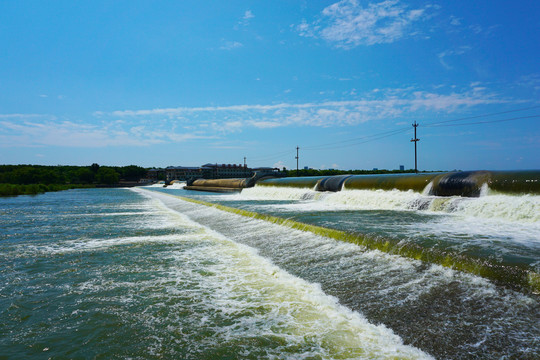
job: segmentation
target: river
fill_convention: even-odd
[[[539,296],[532,289],[453,268],[326,237],[263,218],[274,217],[367,236],[371,239],[387,239],[394,244],[408,243],[522,271],[538,272],[540,259],[540,197],[535,195],[488,195],[477,198],[441,198],[408,191],[349,190],[336,193],[319,193],[312,190],[255,186],[233,195],[187,191],[174,186],[127,189],[84,189],[0,199],[0,358],[13,359],[39,358],[318,359],[469,359],[486,358],[537,359],[540,355]],[[213,207],[206,203],[217,204],[265,215],[258,218]]]

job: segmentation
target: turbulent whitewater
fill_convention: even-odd
[[[311,359],[445,359],[500,358],[537,359],[540,355],[539,296],[529,288],[516,286],[464,271],[339,240],[264,219],[273,218],[355,234],[401,246],[411,244],[427,251],[433,249],[519,271],[539,271],[540,245],[539,196],[532,194],[501,194],[485,189],[479,198],[439,197],[422,191],[347,189],[337,192],[318,192],[310,188],[256,186],[236,194],[216,194],[185,191],[179,186],[158,186],[139,189],[88,189],[0,199],[0,355],[10,359],[40,357],[54,358]],[[215,208],[212,204],[238,209],[238,213]],[[262,215],[258,218],[242,215],[242,211]]]

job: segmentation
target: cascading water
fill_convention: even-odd
[[[481,196],[477,198],[470,198],[457,196],[449,197],[442,197],[430,195],[430,182],[421,193],[412,191],[388,190],[353,190],[346,188],[340,192],[332,193],[321,193],[308,189],[262,186],[246,189],[234,199],[257,200],[287,200],[291,201],[300,200],[317,200],[310,205],[315,209],[331,211],[337,209],[342,210],[347,208],[351,210],[400,210],[429,211],[435,213],[444,213],[485,218],[498,218],[510,221],[536,222],[540,221],[540,196],[534,195],[487,195],[491,192],[486,183],[481,188]]]
[[[540,350],[534,341],[540,333],[536,319],[539,309],[538,296],[525,289],[523,293],[511,290],[512,286],[499,286],[499,281],[491,282],[489,277],[481,277],[405,257],[396,256],[345,242],[337,242],[330,237],[320,236],[318,228],[302,227],[301,223],[346,230],[345,233],[365,232],[375,239],[394,238],[396,245],[414,242],[427,250],[434,247],[443,250],[447,254],[456,253],[461,260],[466,262],[467,255],[481,267],[484,261],[498,267],[510,266],[535,268],[534,262],[540,249],[532,244],[536,235],[527,225],[538,226],[533,222],[525,220],[523,233],[518,236],[502,237],[494,230],[494,224],[506,221],[494,219],[495,223],[485,224],[484,230],[491,228],[491,234],[467,234],[469,225],[460,220],[459,209],[449,212],[449,205],[441,206],[442,210],[411,210],[408,205],[425,196],[411,191],[376,191],[346,190],[335,193],[318,193],[308,189],[271,188],[266,186],[243,190],[242,194],[213,196],[184,192],[167,192],[154,195],[167,206],[186,215],[197,223],[203,224],[227,237],[256,249],[261,256],[271,259],[276,265],[300,277],[320,284],[325,292],[338,298],[341,303],[364,314],[368,319],[385,324],[403,338],[406,343],[412,343],[438,358],[465,359],[472,357],[513,357],[532,359],[540,354]],[[482,202],[483,198],[445,198],[429,196],[430,201],[434,203],[439,199],[452,203]],[[165,194],[187,196],[212,203],[191,203]],[[508,255],[506,262],[491,258],[499,249]],[[321,195],[306,200],[306,193]],[[491,244],[486,249],[478,245],[483,242]],[[213,208],[213,204],[222,204],[228,207]],[[521,244],[517,241],[520,237],[528,240]],[[244,212],[241,208],[256,212]],[[514,247],[507,243],[515,241]],[[492,250],[495,243],[499,248]]]

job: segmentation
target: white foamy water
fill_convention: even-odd
[[[172,189],[183,189],[185,185],[186,187],[186,182],[175,182],[170,185],[169,185],[165,188]]]
[[[165,184],[163,183],[155,183],[157,184],[148,185],[144,187],[155,188],[160,188],[164,187]]]
[[[486,279],[439,266],[374,251],[368,251],[356,245],[339,242],[309,233],[195,204],[185,202],[162,193],[152,193],[154,197],[161,199],[165,205],[214,230],[236,243],[247,244],[250,252],[256,249],[263,258],[273,260],[268,266],[276,266],[305,280],[310,284],[321,283],[315,288],[335,296],[349,308],[358,309],[369,319],[376,319],[388,325],[409,343],[415,343],[438,356],[464,359],[481,354],[518,354],[536,353],[535,347],[527,348],[529,341],[537,332],[533,319],[537,300],[526,295],[500,289]],[[238,195],[214,198],[239,199]],[[310,206],[309,201],[292,206]],[[499,345],[507,349],[495,350]],[[279,293],[279,297],[288,298]]]
[[[304,201],[309,202],[312,210],[318,211],[347,210],[375,210],[422,211],[437,214],[447,214],[490,219],[496,218],[506,221],[514,222],[535,223],[540,222],[540,196],[526,195],[517,196],[503,195],[488,195],[477,198],[451,197],[438,197],[421,194],[413,191],[385,190],[345,190],[334,193],[321,193],[306,189],[302,189],[262,186],[242,190],[242,194],[236,195],[236,199],[253,200],[281,200]],[[232,196],[230,200],[236,200]]]
[[[246,246],[234,243],[216,233],[209,231],[213,241],[218,239],[222,242],[220,246],[197,249],[178,257],[179,263],[185,263],[188,256],[190,261],[215,261],[207,270],[212,272],[212,276],[206,276],[199,283],[203,287],[202,291],[211,294],[212,299],[207,305],[226,315],[235,316],[244,313],[252,315],[242,317],[230,325],[220,326],[218,333],[226,339],[237,337],[256,337],[273,336],[282,337],[286,342],[279,357],[294,359],[300,357],[319,356],[330,359],[352,358],[359,359],[379,359],[386,358],[419,359],[431,357],[415,348],[403,345],[402,340],[384,325],[372,325],[360,314],[340,305],[336,298],[326,295],[318,285],[309,283],[284,271],[258,255],[254,250]],[[312,350],[303,354],[287,355],[287,348],[303,344],[307,338],[313,345]],[[183,270],[177,276],[187,276]]]
[[[186,252],[172,254],[179,264],[193,263],[197,264],[204,263],[204,278],[197,282],[203,288],[198,291],[212,295],[212,300],[206,305],[221,313],[234,315],[246,313],[255,315],[244,317],[230,325],[220,327],[218,332],[226,338],[242,336],[274,336],[283,337],[287,344],[283,349],[293,346],[299,346],[308,338],[315,345],[312,351],[300,357],[317,356],[330,359],[338,358],[373,359],[395,358],[408,359],[432,358],[414,347],[403,345],[402,340],[383,325],[372,325],[360,314],[340,305],[335,297],[326,295],[317,284],[312,284],[290,274],[271,263],[268,259],[261,257],[252,248],[232,241],[220,234],[192,221],[173,210],[169,210],[168,216],[180,218],[183,226],[196,230],[207,245],[203,247],[196,247]],[[172,276],[180,278],[201,276],[196,267],[177,267]],[[290,356],[284,351],[279,357],[296,359],[298,355]],[[129,241],[125,239],[119,242]]]

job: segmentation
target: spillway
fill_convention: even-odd
[[[480,196],[483,188],[488,187],[491,191],[508,194],[540,194],[540,171],[532,170],[530,171],[468,171],[437,173],[403,174],[346,175],[310,177],[297,177],[261,180],[257,184],[261,186],[270,186],[314,189],[318,191],[326,191],[337,192],[343,189],[372,190],[391,190],[412,191],[435,196],[452,196],[475,197]]]

